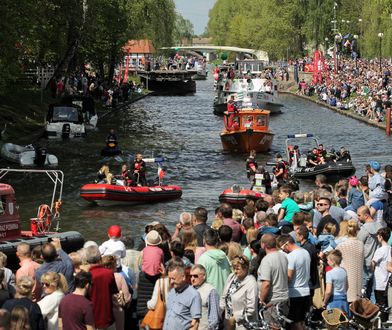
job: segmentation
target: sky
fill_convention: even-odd
[[[199,35],[204,32],[208,22],[208,15],[209,11],[213,6],[216,0],[174,0],[176,7],[177,11],[185,18],[189,20],[193,23],[194,27],[194,34]]]

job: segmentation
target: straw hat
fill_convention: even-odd
[[[146,235],[145,239],[146,245],[154,246],[158,245],[162,243],[162,239],[158,232],[156,230],[152,230]]]

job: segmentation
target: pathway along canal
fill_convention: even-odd
[[[105,118],[105,122],[100,122],[98,131],[90,133],[85,140],[48,141],[48,150],[58,156],[61,170],[65,173],[61,230],[76,230],[82,233],[86,239],[94,239],[100,242],[106,238],[106,230],[110,224],[120,224],[124,231],[131,231],[134,238],[141,236],[146,224],[154,220],[159,220],[173,230],[181,211],[190,211],[199,206],[206,207],[210,213],[209,219],[212,220],[214,209],[219,205],[218,196],[226,188],[235,183],[248,186],[245,171],[245,155],[223,154],[219,134],[223,126],[222,118],[214,115],[212,111],[213,94],[213,80],[197,82],[197,92],[195,96],[183,97],[149,97],[129,106],[125,111],[118,111]],[[165,183],[179,185],[183,188],[183,198],[171,202],[147,205],[101,207],[90,205],[79,197],[79,188],[85,183],[93,181],[101,164],[100,150],[103,148],[106,135],[111,127],[116,128],[119,136],[119,146],[132,154],[141,151],[145,157],[150,157],[152,153],[163,156],[166,160],[167,173],[165,179]],[[364,173],[363,168],[369,159],[376,159],[383,165],[392,161],[390,157],[392,150],[391,140],[385,136],[383,131],[338,114],[305,100],[288,95],[282,96],[285,106],[282,113],[271,118],[270,126],[275,135],[273,149],[267,155],[257,155],[260,164],[273,159],[276,152],[283,152],[286,135],[303,132],[316,134],[327,148],[346,146],[351,152],[358,176]],[[28,219],[36,214],[36,209],[39,203],[48,202],[50,194],[51,184],[44,176],[29,176],[17,177],[13,175],[4,180],[14,185],[24,225],[28,226]],[[113,173],[120,173],[120,163],[110,166]],[[150,167],[149,177],[156,176],[156,169]],[[1,167],[11,165],[0,160]],[[304,186],[311,187],[309,182]]]

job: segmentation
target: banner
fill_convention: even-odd
[[[312,82],[313,84],[317,84],[318,80],[319,68],[319,55],[320,55],[318,50],[315,50],[314,54],[313,67],[313,78]]]

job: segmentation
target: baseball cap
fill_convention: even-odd
[[[377,161],[370,161],[369,164],[371,167],[373,169],[377,171],[380,170],[381,166],[380,165]]]
[[[357,186],[359,183],[359,181],[357,177],[355,176],[353,176],[349,178],[349,184],[353,187]]]
[[[114,226],[110,226],[108,230],[108,235],[111,237],[121,237],[121,227],[117,225],[112,225]]]

